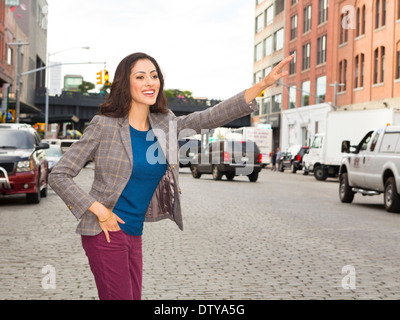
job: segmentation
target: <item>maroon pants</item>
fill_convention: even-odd
[[[123,230],[113,232],[109,232],[110,238],[110,243],[107,242],[103,232],[95,236],[82,236],[82,244],[88,258],[90,267],[94,276],[100,300],[140,300],[142,288],[142,268],[143,264],[142,255],[142,240],[141,236],[133,236],[126,234]]]

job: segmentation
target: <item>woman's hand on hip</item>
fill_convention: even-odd
[[[109,241],[110,243],[109,231],[119,231],[120,229],[118,222],[119,223],[125,224],[125,222],[109,209],[100,203],[96,201],[91,205],[92,206],[88,209],[95,214],[99,222],[99,224],[102,230],[105,234],[108,243]]]
[[[124,224],[125,222],[109,209],[107,209],[109,212],[109,217],[104,220],[99,220],[99,224],[106,237],[108,243],[110,243],[110,239],[109,232],[118,231],[120,230],[120,227],[118,223],[120,223]]]

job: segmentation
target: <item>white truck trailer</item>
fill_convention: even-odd
[[[385,126],[389,124],[393,125],[400,124],[400,108],[386,108],[384,109],[356,110],[349,111],[345,110],[335,111],[331,111],[327,113],[326,132],[322,133],[316,134],[308,154],[303,157],[303,163],[305,175],[309,172],[314,172],[314,175],[317,180],[325,180],[329,177],[337,177],[343,156],[341,143],[345,140],[356,141],[360,141],[368,130],[372,128]]]
[[[263,167],[271,163],[272,143],[273,134],[271,126],[268,124],[261,124],[256,127],[243,127],[236,129],[232,129],[231,136],[228,135],[227,137],[232,137],[233,140],[241,139],[245,141],[248,140],[254,141],[257,145],[262,155],[262,163]]]

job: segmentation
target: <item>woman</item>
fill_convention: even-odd
[[[255,111],[257,107],[254,99],[265,89],[287,74],[279,71],[294,57],[289,56],[276,66],[267,77],[254,86],[211,108],[185,116],[177,117],[167,108],[167,102],[164,92],[164,78],[155,59],[143,53],[135,53],[123,59],[117,68],[109,96],[100,109],[100,114],[95,116],[79,141],[73,144],[54,168],[49,178],[49,183],[52,188],[62,199],[80,222],[76,232],[82,236],[82,243],[95,279],[100,299],[140,299],[142,286],[142,247],[141,238],[144,221],[158,221],[165,218],[173,220],[183,230],[180,200],[178,152],[177,136],[183,129],[191,129],[199,133],[203,129],[209,129],[217,127]],[[90,192],[86,194],[73,180],[91,157],[95,162],[94,180]]]

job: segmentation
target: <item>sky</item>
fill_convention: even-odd
[[[195,97],[203,97],[211,99],[225,99],[251,86],[253,75],[254,21],[255,0],[84,0],[48,0],[48,53],[54,53],[68,49],[61,53],[50,55],[50,61],[63,63],[78,62],[106,62],[106,68],[109,72],[111,82],[118,64],[126,56],[135,52],[144,52],[155,58],[159,64],[165,77],[165,89],[190,90]],[[96,83],[96,73],[103,69],[103,64],[62,66],[62,75],[69,74],[83,75],[85,81]],[[89,51],[80,48],[90,46]]]

